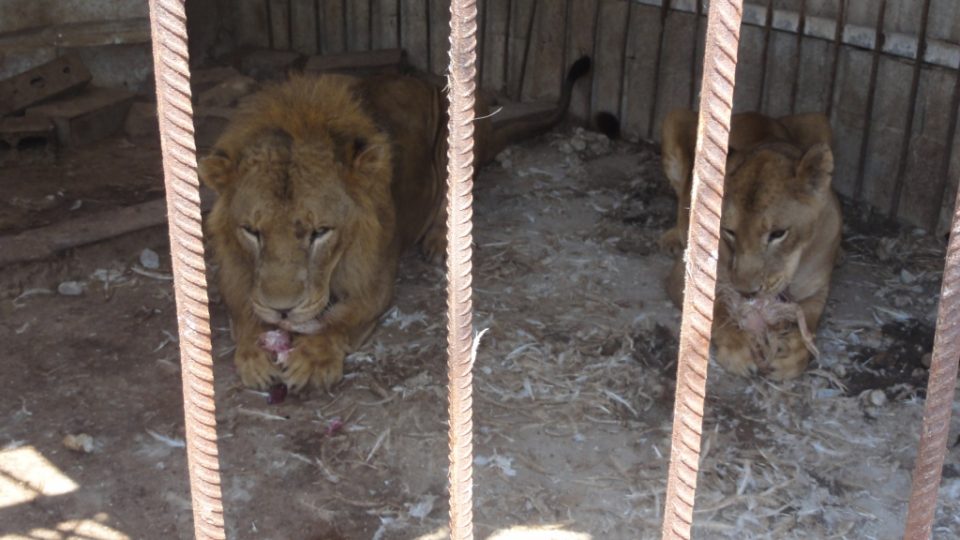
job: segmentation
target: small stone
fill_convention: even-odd
[[[841,364],[837,364],[837,365],[833,367],[833,370],[836,375],[841,378],[845,378],[847,374],[847,370],[845,366]]]
[[[78,296],[84,293],[85,283],[74,281],[67,281],[59,284],[57,289],[59,294],[66,296]]]
[[[573,148],[569,142],[561,142],[559,146],[559,149],[561,153],[565,154],[569,154],[573,153],[574,149]]]
[[[144,268],[154,270],[159,268],[160,263],[158,254],[149,248],[142,249],[139,259],[140,263]]]
[[[887,397],[884,391],[878,389],[870,392],[868,396],[869,402],[873,405],[879,407],[884,405],[887,401]]]
[[[579,138],[575,138],[570,141],[570,144],[574,150],[578,151],[582,151],[586,149],[587,145],[585,141]]]
[[[81,453],[92,453],[94,449],[94,439],[86,434],[82,433],[77,435],[69,434],[62,441],[63,446],[73,451]]]
[[[900,273],[900,278],[901,282],[907,285],[913,284],[917,281],[917,277],[906,269],[902,269]]]
[[[932,361],[932,353],[925,353],[921,358],[921,363],[924,367],[929,368],[930,368]]]

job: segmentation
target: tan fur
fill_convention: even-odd
[[[753,112],[733,116],[723,204],[718,269],[718,290],[729,291],[743,298],[782,298],[799,305],[810,332],[815,332],[825,305],[830,279],[839,249],[842,220],[839,202],[831,187],[833,164],[829,120],[822,114],[803,114],[774,119]],[[758,358],[741,321],[732,321],[724,301],[716,302],[713,337],[718,363],[741,376],[759,370],[779,380],[795,377],[805,370],[810,356],[796,322],[769,329],[772,341],[780,344],[772,358]],[[697,118],[694,111],[678,110],[668,115],[663,130],[663,164],[665,173],[679,197],[677,225],[661,237],[661,246],[676,257],[674,266],[666,281],[667,292],[677,306],[682,305],[685,268],[682,253],[686,242]],[[770,238],[777,231],[787,231],[781,239]]]
[[[392,75],[360,79],[339,74],[297,78],[262,91],[243,107],[219,139],[212,154],[200,162],[200,178],[220,194],[207,224],[219,268],[220,289],[229,310],[236,343],[235,362],[244,385],[261,388],[280,380],[295,390],[311,385],[331,385],[342,377],[343,357],[364,340],[390,302],[400,253],[419,242],[427,255],[436,258],[445,251],[446,102],[441,89],[425,77]],[[293,333],[293,349],[285,366],[276,366],[256,342],[261,333],[277,326]],[[488,119],[476,122],[477,163],[492,159],[510,140],[495,133]],[[551,127],[546,121],[530,121],[524,134],[532,134]],[[487,115],[487,105],[480,100],[476,110],[478,117]],[[565,87],[560,109],[569,104],[569,88]]]

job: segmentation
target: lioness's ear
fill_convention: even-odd
[[[235,169],[233,161],[229,158],[227,154],[221,150],[215,150],[212,154],[201,159],[199,163],[198,171],[200,179],[203,183],[215,191],[219,193],[228,185],[233,181],[235,174]]]
[[[804,155],[801,159],[797,167],[797,177],[802,181],[808,184],[812,190],[817,191],[824,190],[830,186],[834,169],[834,159],[830,146],[822,142],[811,147]]]
[[[688,181],[692,170],[696,141],[698,117],[696,112],[688,109],[675,109],[668,113],[664,121],[662,129],[662,160],[664,172],[674,189],[680,191]]]

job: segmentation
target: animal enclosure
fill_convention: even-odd
[[[661,173],[655,141],[667,110],[696,103],[705,7],[681,3],[516,1],[481,3],[481,81],[506,101],[554,101],[566,66],[583,52],[595,58],[593,78],[577,88],[571,126],[507,150],[477,178],[476,326],[491,329],[480,345],[476,368],[476,528],[482,538],[657,538],[662,510],[679,313],[666,301],[661,282],[671,263],[657,248],[657,237],[672,224],[673,199]],[[811,1],[746,11],[737,99],[739,110],[759,109],[775,114],[812,109],[830,111],[837,135],[837,189],[847,196],[844,252],[818,342],[823,356],[805,377],[782,385],[711,370],[695,531],[708,538],[896,537],[902,529],[909,475],[919,426],[944,252],[943,240],[922,230],[949,221],[955,183],[956,44],[944,17],[924,16],[912,35],[913,4],[882,3],[883,34],[853,21],[870,10],[853,1],[840,7]],[[11,345],[0,375],[15,390],[0,397],[10,421],[0,425],[0,480],[16,487],[0,499],[0,533],[15,538],[161,538],[190,536],[190,501],[186,495],[172,300],[164,231],[153,228],[4,266],[3,340]],[[443,271],[412,254],[403,259],[396,300],[367,344],[348,358],[346,380],[334,389],[267,406],[264,394],[241,388],[227,361],[216,364],[227,530],[231,538],[446,538]],[[221,109],[230,109],[265,79],[338,59],[338,52],[403,47],[411,64],[436,72],[444,71],[448,18],[444,2],[217,2],[217,15],[194,23],[199,32],[220,36],[199,49],[195,82],[228,65],[257,80]],[[128,121],[124,134],[48,154],[15,144],[3,149],[3,201],[18,214],[6,222],[0,246],[21,245],[37,231],[131,206],[157,194],[159,162],[155,134],[135,134]],[[958,534],[957,449],[950,449],[934,532],[945,539]],[[198,142],[214,136],[230,112],[201,108],[211,95],[204,86],[198,93]],[[232,341],[216,288],[211,302],[215,356],[230,356]],[[626,140],[614,140],[585,129],[602,110],[617,114]],[[62,476],[52,489],[30,474],[44,468]],[[916,208],[929,198],[925,182],[944,192],[925,211]],[[913,39],[926,63],[910,61],[910,35],[935,36]],[[954,9],[945,2],[928,2],[923,11]],[[945,116],[935,115],[930,103],[945,103]],[[859,212],[858,202],[869,203],[876,212]],[[901,226],[875,219],[895,216]],[[925,131],[938,121],[945,132]]]

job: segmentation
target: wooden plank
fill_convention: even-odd
[[[430,0],[430,60],[429,64],[431,72],[441,75],[447,74],[449,64],[450,0]]]
[[[407,0],[401,3],[401,37],[403,48],[407,51],[410,64],[421,70],[427,70],[429,62],[429,37],[427,20],[428,14],[428,0]]]
[[[932,0],[928,34],[931,39],[946,41],[956,43],[960,42],[960,3],[955,0]]]
[[[237,37],[238,45],[265,48],[270,47],[270,29],[267,22],[268,20],[267,5],[265,0],[237,0]]]
[[[507,86],[508,94],[512,99],[519,100],[523,80],[526,75],[525,71],[528,65],[529,40],[531,32],[534,13],[537,5],[537,0],[512,0],[508,40],[508,57]]]
[[[291,50],[291,40],[290,31],[291,27],[290,10],[290,0],[268,0],[269,4],[272,47],[277,50]]]
[[[858,175],[858,165],[860,149],[866,126],[866,105],[868,88],[865,82],[871,69],[872,57],[869,52],[844,46],[840,53],[832,123],[834,130],[833,147],[835,159],[834,188],[842,195],[852,197]]]
[[[374,49],[379,49],[400,48],[401,45],[398,32],[399,18],[398,4],[397,0],[373,0],[371,15],[373,19],[373,45]]]
[[[762,69],[761,63],[764,38],[764,29],[748,25],[743,25],[741,32],[741,40],[738,53],[738,60],[734,98],[734,112],[755,111],[755,106],[759,99],[759,94],[761,85]]]
[[[767,60],[766,73],[765,95],[763,100],[765,113],[774,116],[781,116],[791,114],[790,105],[793,80],[797,76],[796,37],[793,33],[774,31],[771,35],[769,52]]]
[[[165,199],[161,198],[139,204],[66,220],[47,226],[29,230],[13,235],[0,236],[0,266],[40,260],[53,256],[65,250],[94,243],[146,228],[167,225],[167,209]],[[201,192],[201,208],[205,212],[211,208],[214,197],[205,187]]]
[[[372,46],[371,25],[371,11],[370,0],[346,0],[347,42],[347,47],[349,51],[361,51],[370,50]]]
[[[597,0],[571,0],[570,15],[567,24],[567,51],[566,58],[571,62],[583,55],[594,56],[594,40],[596,33],[596,24],[599,7]],[[577,84],[573,91],[570,108],[570,117],[580,123],[588,123],[592,116],[591,104],[592,84]]]
[[[566,68],[564,64],[564,42],[566,7],[564,2],[541,0],[537,12],[527,66],[527,71],[521,96],[524,101],[548,100],[555,101],[560,96],[562,75]]]
[[[952,112],[954,125],[954,140],[949,142],[949,157],[948,172],[943,193],[936,232],[939,235],[948,234],[951,227],[960,181],[960,119],[955,108]],[[960,79],[956,79],[959,85]]]
[[[506,81],[505,73],[506,69],[505,59],[506,53],[507,27],[509,16],[509,10],[510,0],[486,0],[485,5],[486,18],[485,25],[485,42],[483,52],[483,70],[481,82],[481,87],[499,93],[504,92]]]
[[[884,212],[888,210],[896,181],[901,145],[905,137],[909,136],[904,125],[910,89],[903,81],[911,81],[912,67],[901,62],[881,56],[877,80],[877,87],[869,140],[864,168],[864,176],[862,200]]]
[[[310,55],[318,53],[318,38],[317,34],[318,22],[318,15],[316,9],[316,4],[314,0],[290,0],[291,42],[292,49],[302,54]]]
[[[621,128],[623,133],[630,137],[647,137],[647,127],[651,124],[651,104],[655,98],[656,93],[654,72],[657,66],[655,54],[658,43],[661,24],[660,17],[660,8],[640,5],[634,5],[629,22],[630,28],[626,62],[626,82],[624,90],[627,96],[624,116],[621,120]],[[654,133],[654,139],[659,140],[659,133]]]
[[[318,4],[322,6],[321,15],[320,40],[322,49],[321,54],[346,52],[345,18],[344,2],[340,0],[324,0]]]
[[[812,38],[804,38],[798,70],[799,81],[798,86],[796,109],[797,113],[810,112],[826,112],[829,96],[830,76],[833,62],[832,58],[833,46],[831,42]]]
[[[657,92],[657,108],[654,114],[654,133],[660,132],[663,119],[668,112],[676,108],[688,106],[690,99],[689,95],[691,71],[690,63],[696,43],[695,36],[695,15],[681,12],[670,12],[665,22],[665,31],[667,38],[662,53],[661,70]]]
[[[921,73],[916,112],[911,132],[910,146],[903,183],[903,189],[897,217],[918,227],[929,228],[932,214],[939,212],[941,195],[939,187],[942,181],[943,161],[950,159],[948,134],[950,126],[954,83],[956,79],[955,73],[944,70],[927,68]]]
[[[404,50],[400,49],[388,49],[373,51],[362,51],[313,56],[309,58],[304,66],[304,72],[311,73],[333,72],[350,73],[360,75],[378,73],[401,73],[406,62]]]
[[[594,64],[592,100],[592,109],[595,113],[603,111],[612,113],[620,117],[620,99],[624,46],[626,38],[626,26],[623,22],[628,19],[628,2],[617,0],[604,0],[600,2]],[[687,66],[690,56],[688,55],[682,65]]]

